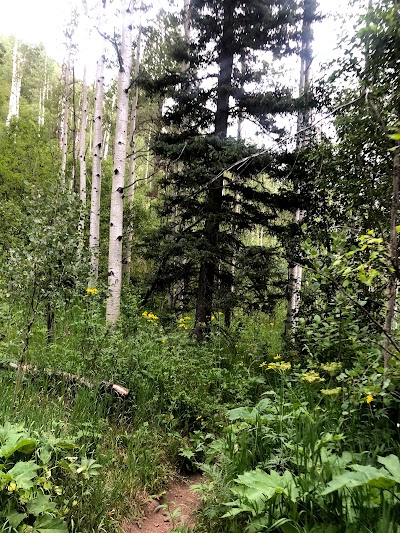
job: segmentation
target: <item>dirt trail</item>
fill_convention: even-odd
[[[123,527],[124,533],[168,533],[180,526],[184,525],[188,527],[193,527],[194,523],[193,513],[198,508],[200,503],[198,495],[190,490],[190,485],[197,484],[202,482],[202,477],[200,473],[189,477],[183,481],[176,482],[160,500],[153,500],[147,505],[146,516],[138,523],[134,523],[124,522]],[[168,508],[159,508],[160,505],[166,505]]]

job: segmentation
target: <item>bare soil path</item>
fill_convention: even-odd
[[[140,522],[131,523],[126,522],[122,525],[124,533],[168,533],[180,526],[186,526],[190,528],[194,526],[194,519],[193,514],[195,510],[199,508],[200,503],[199,496],[190,490],[190,485],[198,484],[202,482],[202,478],[201,474],[195,474],[182,481],[175,482],[164,496],[159,500],[153,500],[147,504],[146,515]]]

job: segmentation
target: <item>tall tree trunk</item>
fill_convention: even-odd
[[[83,74],[82,89],[81,118],[79,140],[79,163],[80,167],[79,194],[81,205],[81,213],[79,225],[79,232],[82,240],[83,235],[86,206],[86,184],[87,178],[86,155],[86,137],[88,117],[87,79],[87,67],[85,63]]]
[[[72,170],[70,184],[70,190],[73,190],[76,194],[78,191],[77,166],[77,151],[76,149],[78,140],[77,135],[77,124],[76,101],[75,68],[72,64],[72,136],[73,140],[72,145]]]
[[[195,331],[198,340],[202,340],[210,328],[214,293],[215,279],[218,263],[216,252],[219,240],[219,213],[221,212],[223,195],[223,175],[210,185],[207,197],[207,203],[210,214],[206,220],[203,234],[206,247],[204,251],[200,266],[196,304]],[[226,139],[229,117],[229,97],[232,89],[233,53],[232,45],[234,41],[233,30],[233,6],[229,0],[224,0],[223,5],[224,11],[223,30],[220,46],[219,69],[217,88],[217,106],[215,118],[215,135]]]
[[[299,88],[299,96],[303,96],[309,91],[311,79],[312,49],[313,38],[312,25],[315,15],[317,7],[317,0],[304,0],[303,9],[302,42],[300,55],[301,61]],[[285,329],[288,336],[293,332],[297,325],[297,319],[301,298],[301,289],[303,273],[303,267],[299,264],[294,264],[289,267],[288,276],[287,304],[286,325]],[[306,132],[302,131],[310,125],[310,115],[308,111],[299,112],[297,126],[297,149],[302,149],[306,142]],[[294,224],[300,224],[304,216],[304,212],[299,208],[295,211],[294,220]]]
[[[132,0],[124,0],[123,9],[123,21],[121,47],[119,58],[120,65],[118,81],[118,90],[114,158],[114,167],[112,184],[110,218],[109,256],[108,265],[108,287],[109,293],[106,310],[106,319],[109,324],[113,324],[119,319],[122,282],[122,250],[123,228],[123,211],[124,183],[127,148],[127,135],[129,108],[129,96],[130,78],[132,63]]]
[[[103,41],[101,52],[97,61],[95,96],[93,123],[93,148],[92,171],[91,201],[90,214],[89,242],[90,260],[90,265],[89,288],[95,288],[97,284],[99,268],[100,221],[100,204],[101,190],[102,168],[102,153],[103,131],[102,132],[103,116],[104,84],[105,52],[105,46]],[[103,15],[106,5],[105,0],[99,0],[98,4],[99,14],[99,24],[102,28]]]
[[[9,109],[6,121],[7,127],[13,117],[19,118],[19,104],[21,91],[23,58],[19,50],[18,45],[18,41],[16,37],[15,39],[13,53],[13,59],[12,76],[11,89],[9,101]]]
[[[137,44],[134,71],[134,79],[135,87],[131,110],[130,123],[130,140],[129,144],[130,148],[129,161],[129,173],[126,194],[126,200],[128,209],[132,210],[135,190],[135,174],[136,152],[136,128],[139,92],[139,86],[138,82],[140,63],[142,28],[142,21],[140,20],[137,39]],[[124,259],[123,260],[123,270],[129,280],[131,269],[131,250],[133,237],[132,228],[128,228],[127,234]],[[143,11],[143,0],[141,0],[140,10]]]
[[[48,96],[48,82],[47,75],[48,77],[47,70],[47,55],[45,58],[44,73],[44,77],[43,88],[40,89],[39,98],[38,126],[44,126],[45,108],[45,102]]]
[[[397,225],[399,205],[399,192],[400,170],[400,142],[397,142],[397,148],[394,156],[393,173],[393,190],[391,211],[390,232],[389,255],[389,265],[391,268],[388,285],[388,297],[387,301],[385,323],[384,327],[386,334],[390,336],[392,333],[396,302],[397,286],[397,277],[399,272],[398,249],[398,238]],[[388,368],[390,361],[390,353],[389,355],[390,339],[386,337],[384,349],[384,367]]]
[[[63,124],[62,141],[62,150],[61,173],[61,183],[65,186],[65,179],[67,159],[68,142],[69,124],[69,109],[70,87],[70,72],[71,50],[71,40],[69,37],[67,44],[67,57],[65,67],[65,91],[64,95],[63,116],[62,120]]]

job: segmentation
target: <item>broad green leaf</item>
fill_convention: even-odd
[[[74,442],[70,441],[62,440],[57,440],[54,444],[54,446],[59,448],[67,450],[71,450],[75,448],[77,448],[77,446]]]
[[[245,529],[246,533],[258,533],[261,531],[267,531],[268,527],[268,521],[269,521],[267,516],[262,516],[251,520],[251,522],[247,528]]]
[[[400,140],[400,133],[393,133],[395,134],[391,134],[390,133],[389,138],[396,141]]]
[[[17,451],[27,454],[32,453],[35,449],[37,444],[36,440],[25,435],[21,435],[20,433],[13,432],[8,435],[6,440],[4,444],[0,449],[0,457],[4,457],[7,458],[14,454]]]
[[[291,500],[296,501],[299,493],[290,470],[285,471],[283,475],[279,475],[276,471],[272,471],[268,474],[259,469],[257,469],[238,476],[236,483],[245,486],[245,495],[249,500],[270,499],[276,494],[283,494]]]
[[[384,469],[378,469],[372,466],[354,465],[349,466],[355,471],[353,472],[345,472],[345,473],[335,477],[330,481],[325,489],[321,493],[321,495],[326,495],[338,490],[345,488],[349,488],[349,489],[367,485],[382,489],[390,489],[396,484],[396,480]]]
[[[399,459],[396,455],[392,454],[387,457],[378,457],[378,461],[379,463],[384,465],[385,467],[390,473],[396,481],[398,483],[400,483],[400,463]]]
[[[18,487],[27,490],[31,489],[33,486],[32,479],[36,476],[36,472],[40,467],[33,461],[29,461],[25,462],[21,461],[15,464],[13,468],[8,471],[8,473],[16,483]]]
[[[34,524],[34,529],[32,530],[36,533],[68,533],[67,526],[63,519],[59,518],[55,518],[50,515],[43,515],[36,520]]]
[[[254,419],[253,410],[254,412],[253,408],[247,407],[240,407],[228,411],[228,416],[229,420],[233,421],[238,420],[245,420]]]
[[[395,485],[396,481],[390,475],[386,470],[382,469],[379,470],[372,466],[366,465],[352,465],[351,467],[356,471],[361,473],[365,475],[366,479],[365,484],[371,486],[382,489],[389,489]]]
[[[236,504],[241,506],[239,507],[235,507],[225,513],[222,517],[223,518],[233,517],[243,512],[249,512],[253,514],[254,514],[254,510],[252,508],[241,503],[239,504],[240,503]],[[227,503],[223,505],[229,505],[229,503]]]
[[[366,481],[365,477],[362,473],[358,472],[345,472],[345,473],[335,477],[328,483],[326,488],[321,492],[321,495],[326,495],[341,489],[346,488],[353,488],[364,485]]]
[[[26,517],[27,519],[27,514],[25,513],[19,513],[15,511],[13,511],[7,513],[7,518],[9,523],[12,528],[17,528]]]
[[[38,493],[35,498],[31,500],[26,504],[26,508],[29,514],[37,516],[46,512],[53,512],[56,508],[56,504],[50,501],[50,496],[40,493]]]

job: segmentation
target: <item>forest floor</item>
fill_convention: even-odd
[[[148,503],[146,508],[145,517],[139,521],[131,522],[127,521],[121,525],[124,533],[168,533],[181,526],[186,526],[189,528],[194,526],[194,512],[200,507],[200,500],[199,495],[190,490],[191,485],[202,483],[202,474],[194,474],[183,480],[175,482],[166,493],[158,500],[153,500]]]

